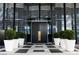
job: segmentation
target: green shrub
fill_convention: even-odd
[[[64,31],[60,31],[60,38],[67,39],[74,39],[74,31],[72,30],[66,30]]]
[[[64,31],[60,31],[59,34],[60,32],[60,38],[65,39],[65,35]]]
[[[9,30],[5,30],[5,35],[6,39],[10,39],[8,40],[13,39],[16,37],[16,31],[11,29],[7,29]]]
[[[60,38],[60,36],[59,32],[55,32],[57,33],[54,33],[54,38]]]
[[[21,32],[16,32],[16,38],[24,38],[25,37],[25,33]]]
[[[64,32],[65,34],[65,38],[70,40],[74,39],[74,31],[72,30],[65,30]]]

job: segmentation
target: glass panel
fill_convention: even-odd
[[[24,11],[24,4],[22,3],[16,3],[16,7],[15,16],[16,20],[15,18],[16,22],[16,31],[23,32],[24,32],[24,28],[25,24],[24,19],[24,13],[27,13],[25,12]]]
[[[54,31],[54,32],[58,32],[64,30],[64,12],[63,7],[63,3],[59,3],[55,4],[55,10],[56,14],[55,12],[55,18],[56,18],[54,22],[55,22],[54,27],[53,25]]]
[[[76,21],[77,33],[77,43],[79,43],[79,4],[77,2],[76,7]],[[75,26],[75,25],[74,24],[74,26]]]
[[[5,28],[8,29],[13,28],[13,4],[12,3],[8,3],[6,4],[5,13],[6,13],[5,16],[6,14],[5,24]]]
[[[38,20],[39,14],[39,9],[38,5],[34,5],[32,6],[33,5],[29,6],[29,10],[30,16],[30,20]]]
[[[48,25],[47,30],[48,38],[48,42],[52,42],[52,38],[51,27],[51,22],[49,22]]]
[[[71,4],[67,3],[66,6],[66,29],[72,30],[72,24],[73,18],[72,20],[73,16],[73,10],[74,4]]]
[[[3,26],[2,22],[3,16],[3,5],[4,4],[0,3],[0,30],[2,30],[2,26]]]
[[[50,20],[50,5],[45,4],[47,5],[42,5],[41,3],[40,8],[40,14],[41,20]]]

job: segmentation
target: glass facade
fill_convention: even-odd
[[[7,4],[5,4],[5,17],[4,15],[5,19],[4,21],[5,21],[4,25],[5,23],[4,27],[5,25],[5,29],[13,28],[13,4],[9,3]]]
[[[65,30],[64,29],[64,8],[63,10],[64,7],[62,2],[61,4],[59,3],[57,4],[55,4],[55,21],[53,22],[55,22],[54,26],[55,24],[54,28],[55,26],[55,31],[57,32]]]
[[[66,6],[66,29],[72,30],[72,24],[73,18],[74,8],[74,4],[71,4],[67,3]]]
[[[78,11],[79,7],[79,6],[78,2],[75,7],[74,4],[75,3],[15,3],[17,5],[14,5],[14,3],[9,3],[5,3],[5,8],[3,8],[4,3],[0,3],[0,27],[1,31],[3,29],[3,25],[4,25],[4,29],[14,28],[12,27],[15,26],[17,32],[22,32],[27,33],[27,37],[28,35],[27,39],[30,38],[29,40],[26,40],[30,42],[33,40],[31,40],[32,28],[32,22],[47,22],[48,25],[47,30],[48,37],[51,35],[52,35],[52,33],[61,31],[65,30],[65,25],[66,27],[66,29],[72,30],[76,30],[74,31],[77,32],[75,37],[77,37],[77,43],[79,43],[79,9]],[[51,42],[51,40],[49,40],[49,37],[48,40],[48,42]],[[15,8],[15,12],[14,10]],[[15,19],[15,23],[14,22]],[[76,19],[76,23],[75,21]],[[50,37],[52,38],[52,36]],[[15,15],[15,18],[14,17]],[[13,25],[14,24],[16,25]]]
[[[3,4],[1,2],[0,7],[0,28],[2,31],[3,27],[2,29],[3,23],[2,25],[3,15]]]
[[[78,3],[76,4],[76,28],[78,28],[76,29],[77,30],[77,41],[79,41],[79,4]],[[79,42],[78,42],[79,43]]]

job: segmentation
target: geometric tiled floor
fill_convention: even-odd
[[[49,49],[51,53],[61,53],[63,52],[58,49]]]
[[[23,55],[21,54],[28,55],[42,55],[42,54],[46,55],[50,55],[57,54],[57,55],[62,54],[78,54],[79,56],[79,48],[78,50],[76,47],[74,52],[69,52],[65,50],[61,49],[62,48],[54,45],[48,44],[27,44],[29,45],[25,45],[20,47],[16,49],[12,52],[7,52],[6,53],[5,48],[1,48],[0,51],[0,55],[4,55],[2,54],[9,55],[18,55],[16,54]]]
[[[28,49],[19,49],[19,50],[14,53],[27,53]]]
[[[55,48],[55,46],[50,46],[52,45],[46,47],[50,48]]]
[[[23,46],[23,48],[31,48],[31,46]]]

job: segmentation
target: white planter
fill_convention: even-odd
[[[66,50],[67,48],[66,44],[68,43],[66,43],[67,39],[60,39],[60,45],[62,49]]]
[[[17,39],[13,39],[14,41],[14,49],[18,48],[19,40]]]
[[[76,40],[67,40],[67,51],[71,51],[70,52],[74,51],[75,45]]]
[[[19,46],[23,46],[24,44],[24,38],[20,38],[18,39],[19,41]]]
[[[60,40],[60,38],[54,38],[54,42],[56,46],[59,46]]]
[[[13,40],[4,40],[5,50],[8,51],[13,51],[14,47],[13,48],[14,42]]]

